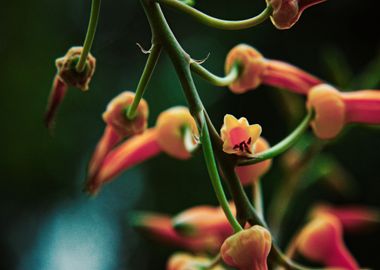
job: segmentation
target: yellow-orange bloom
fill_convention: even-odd
[[[243,185],[248,185],[257,182],[263,174],[264,175],[270,168],[272,163],[272,159],[268,159],[259,163],[251,165],[243,166],[238,166],[234,169],[239,177],[240,181]],[[260,137],[257,141],[255,147],[255,153],[259,153],[268,150],[270,147],[268,143],[264,138]]]
[[[299,94],[307,94],[311,87],[321,84],[321,80],[290,64],[280,61],[267,59],[253,47],[245,44],[240,44],[231,49],[226,58],[225,65],[225,72],[228,73],[234,65],[238,64],[240,71],[239,78],[228,87],[236,94],[241,94],[251,90],[256,89],[259,85],[263,84],[279,88],[283,88]]]
[[[267,258],[271,249],[272,241],[270,231],[260,226],[256,225],[248,229],[239,232],[229,237],[223,244],[221,248],[221,255],[225,263],[231,267],[235,267],[240,270],[268,270],[267,262]]]
[[[341,267],[350,270],[358,270],[359,268],[357,263],[346,247],[343,241],[343,235],[342,226],[338,219],[335,216],[326,214],[315,218],[303,228],[296,239],[295,247],[302,255],[311,260],[323,264],[328,267]]]
[[[229,154],[235,154],[241,156],[251,157],[255,152],[255,148],[256,142],[260,136],[262,130],[260,125],[256,124],[252,125],[249,125],[248,120],[243,117],[238,120],[238,119],[228,113],[224,118],[224,123],[221,129],[221,138],[223,142],[223,151]]]
[[[110,101],[105,112],[103,114],[103,119],[107,125],[109,125],[122,137],[124,137],[142,133],[147,127],[147,121],[149,112],[147,102],[142,98],[137,108],[136,115],[132,120],[127,117],[127,111],[130,105],[132,104],[135,97],[135,93],[129,91],[125,91],[120,94]]]
[[[212,262],[210,258],[203,256],[194,256],[190,254],[184,253],[174,253],[169,259],[167,263],[167,270],[199,270],[204,268],[211,264]],[[216,265],[216,266],[206,269],[215,270],[224,270],[225,268],[220,265]]]

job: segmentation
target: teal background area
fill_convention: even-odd
[[[92,53],[97,57],[97,69],[88,94],[71,88],[59,112],[53,137],[44,127],[42,119],[55,70],[54,59],[63,55],[71,46],[83,44],[90,8],[90,1],[0,1],[0,121],[1,125],[0,140],[0,269],[41,270],[69,270],[163,269],[167,258],[174,250],[149,241],[137,234],[128,224],[128,217],[135,209],[173,214],[193,205],[217,203],[208,178],[202,155],[198,153],[189,161],[181,161],[162,155],[130,170],[105,187],[96,198],[89,198],[82,191],[87,163],[96,143],[104,128],[101,115],[110,99],[122,91],[135,89],[146,59],[137,46],[136,42],[149,49],[150,31],[139,1],[103,1],[99,26]],[[378,22],[378,8],[374,1],[330,0],[325,3],[307,10],[295,27],[288,31],[277,31],[269,21],[253,29],[231,32],[208,28],[170,9],[163,8],[173,30],[183,46],[196,60],[210,56],[204,65],[217,74],[222,74],[225,56],[232,47],[239,43],[246,43],[254,46],[268,58],[287,61],[347,90],[380,87],[380,44]],[[380,130],[374,127],[350,126],[339,138],[328,145],[324,152],[333,155],[352,177],[355,188],[352,196],[337,195],[319,184],[296,199],[291,222],[286,229],[288,236],[301,224],[307,208],[312,202],[324,199],[338,204],[357,203],[380,207],[380,174],[379,170]],[[228,89],[211,86],[195,76],[199,92],[216,126],[220,127],[225,113],[231,113],[238,117],[245,116],[252,122],[263,125],[263,135],[273,144],[288,134],[302,118],[304,112],[302,101],[287,94],[296,103],[284,106],[281,90],[263,87],[244,95],[234,96]],[[164,54],[161,58],[145,97],[150,106],[149,124],[153,127],[157,115],[163,110],[175,105],[186,104],[180,86],[168,57]],[[217,17],[229,19],[240,19],[252,16],[264,8],[264,1],[233,0],[209,1],[198,0],[196,7]],[[380,242],[380,229],[373,232],[346,236],[346,242],[363,267],[379,269],[378,246]],[[272,170],[263,180],[266,201],[270,200],[272,191],[282,181],[277,158]],[[295,112],[290,121],[287,115],[290,109]]]

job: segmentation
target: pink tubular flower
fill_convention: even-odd
[[[325,215],[332,215],[339,219],[343,227],[344,231],[351,232],[362,232],[372,227],[379,226],[380,222],[380,212],[374,209],[363,206],[353,205],[355,206],[347,206],[335,207],[324,204],[315,206],[311,213],[311,217],[317,217]]]
[[[231,267],[235,267],[240,270],[268,270],[267,260],[272,244],[271,236],[268,230],[260,226],[256,225],[248,229],[239,232],[229,237],[223,244],[221,248],[221,255],[225,263]]]
[[[322,264],[328,267],[340,267],[349,270],[358,270],[359,268],[357,263],[346,247],[343,241],[343,235],[342,226],[339,220],[335,216],[326,214],[315,218],[303,228],[297,237],[295,247],[302,255],[311,260]]]
[[[310,88],[314,86],[322,83],[319,79],[309,74],[294,66],[284,62],[266,59],[254,48],[248,45],[241,44],[234,47],[227,55],[225,65],[225,70],[227,74],[234,65],[238,64],[241,71],[238,79],[228,87],[236,94],[242,94],[250,90],[256,89],[259,85],[263,84],[279,88],[284,88],[299,94],[307,94]]]
[[[275,26],[277,28],[282,30],[291,28],[299,19],[305,9],[314,5],[315,5],[323,2],[327,0],[267,0],[268,5],[272,5],[273,11],[271,17],[272,22]]]
[[[95,153],[94,164],[90,163],[91,171],[96,172],[90,174],[86,186],[86,190],[91,194],[95,194],[103,184],[110,181],[124,171],[138,164],[163,152],[179,159],[191,158],[191,152],[198,145],[194,139],[197,135],[196,125],[187,108],[183,107],[176,107],[161,113],[157,122],[156,127],[148,129],[143,133],[132,137],[116,147],[109,151],[110,146],[115,143],[112,142],[116,135],[112,135],[112,130],[109,135],[105,134],[100,144],[108,147],[100,147],[100,151]]]
[[[261,176],[265,174],[270,168],[272,163],[272,159],[269,159],[262,162],[253,165],[243,166],[239,166],[234,169],[239,177],[241,184],[243,185],[248,185],[257,182]],[[260,137],[259,137],[256,143],[255,148],[255,152],[258,153],[268,150],[270,147],[268,143],[264,138]]]
[[[232,228],[227,219],[221,207],[216,207],[204,205],[200,206],[193,207],[182,212],[175,216],[172,220],[172,222],[174,229],[183,235],[200,237],[212,234],[217,236],[222,241],[232,234],[233,232]],[[234,203],[230,203],[230,209],[235,216],[236,211]]]
[[[243,117],[238,120],[238,119],[228,113],[224,118],[224,123],[221,129],[221,138],[223,142],[223,151],[229,154],[235,154],[241,156],[252,157],[255,151],[256,142],[260,136],[262,130],[260,125],[257,124],[253,125],[249,125],[248,120]]]
[[[330,85],[322,84],[311,89],[308,95],[307,108],[315,110],[315,118],[311,124],[315,134],[322,139],[331,139],[338,135],[345,125],[348,123],[380,124],[380,91],[376,90],[365,90],[353,92],[340,92]]]
[[[136,215],[132,220],[132,225],[137,229],[148,237],[161,243],[177,247],[182,248],[195,252],[213,252],[217,251],[220,247],[222,243],[218,238],[213,235],[209,235],[200,237],[189,237],[183,236],[179,234],[173,229],[171,217],[164,215],[155,214],[149,213],[142,213]]]
[[[167,270],[198,270],[203,269],[206,267],[211,270],[224,270],[225,268],[220,265],[215,265],[214,267],[210,268],[208,267],[212,262],[210,258],[202,256],[194,256],[190,254],[184,253],[180,252],[182,253],[176,253],[172,255],[169,259],[167,263]]]
[[[47,107],[44,118],[45,124],[48,129],[52,129],[54,119],[59,107],[59,106],[63,100],[66,94],[68,87],[59,77],[60,76],[55,76],[51,92],[50,93]]]

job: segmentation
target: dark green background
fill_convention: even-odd
[[[103,1],[99,27],[93,49],[98,66],[89,92],[84,94],[71,88],[58,115],[54,136],[50,136],[42,124],[42,118],[55,69],[54,59],[64,54],[70,46],[81,44],[85,34],[91,1],[2,1],[0,9],[0,121],[1,125],[0,228],[0,268],[37,270],[60,269],[163,269],[165,261],[171,250],[141,238],[127,224],[127,215],[136,209],[175,213],[194,204],[216,203],[206,172],[201,153],[188,162],[178,161],[163,155],[125,173],[116,181],[105,187],[98,197],[91,199],[81,192],[86,164],[104,126],[100,116],[109,100],[122,90],[135,89],[146,58],[134,43],[138,42],[148,49],[150,37],[149,28],[138,1]],[[355,89],[380,87],[380,54],[378,10],[373,1],[330,0],[324,4],[306,11],[297,25],[289,31],[277,31],[269,21],[254,29],[232,32],[211,29],[171,10],[165,9],[174,31],[186,50],[197,60],[211,54],[204,66],[222,75],[225,55],[235,45],[242,42],[256,46],[266,57],[288,61],[346,89]],[[350,197],[337,196],[319,186],[306,196],[338,202],[360,203],[380,207],[379,191],[380,185],[379,161],[380,129],[354,126],[326,148],[350,172],[356,184],[355,195]],[[226,89],[210,86],[196,78],[200,93],[216,125],[220,126],[225,113],[248,117],[251,122],[258,122],[264,127],[263,135],[273,144],[285,136],[296,123],[287,121],[287,110],[281,102],[278,90],[264,87],[242,96],[235,96]],[[159,112],[171,106],[185,103],[178,81],[167,57],[163,54],[146,95],[151,109],[150,122],[152,126]],[[215,16],[228,19],[246,18],[258,13],[264,6],[263,1],[199,1],[196,7]],[[351,249],[363,267],[380,269],[378,254],[379,229],[373,234],[364,233],[346,238]],[[271,191],[282,180],[275,165],[274,171],[264,178],[266,200],[270,199]],[[297,201],[294,220],[301,220],[308,203]],[[304,113],[297,110],[296,121]]]

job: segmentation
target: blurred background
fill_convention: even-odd
[[[200,152],[188,161],[179,161],[162,155],[130,170],[105,187],[97,197],[89,198],[82,190],[87,162],[104,127],[101,116],[109,100],[123,90],[135,90],[146,59],[136,45],[136,41],[149,49],[150,34],[148,24],[138,1],[103,1],[99,26],[92,53],[97,57],[97,68],[89,93],[82,93],[76,89],[70,89],[59,112],[53,137],[44,127],[42,119],[55,70],[54,60],[63,55],[72,45],[82,45],[87,25],[91,1],[2,1],[0,11],[0,122],[4,124],[1,129],[0,224],[0,269],[40,270],[51,269],[61,270],[88,269],[94,270],[133,269],[163,269],[167,258],[174,251],[139,236],[128,224],[128,216],[136,210],[142,210],[173,214],[193,205],[217,203]],[[225,56],[232,47],[239,43],[247,43],[254,46],[268,58],[288,61],[346,90],[373,88],[380,88],[380,43],[378,27],[378,12],[372,1],[330,1],[307,10],[295,27],[288,31],[277,31],[269,21],[253,29],[233,32],[210,29],[175,11],[164,8],[165,13],[183,47],[197,60],[210,56],[204,65],[217,74],[222,74]],[[379,169],[380,129],[371,127],[351,126],[337,139],[327,145],[323,152],[325,165],[338,164],[339,173],[323,173],[298,196],[292,206],[285,231],[287,238],[304,222],[308,207],[317,201],[325,200],[337,204],[362,204],[380,208],[380,174]],[[252,122],[263,125],[263,135],[273,145],[292,130],[304,115],[303,100],[281,90],[264,87],[240,96],[232,95],[227,88],[216,88],[195,77],[200,94],[216,126],[221,126],[224,114],[228,112],[238,117],[245,116]],[[162,55],[145,97],[150,106],[150,125],[154,125],[158,112],[172,106],[186,103],[168,56]],[[217,17],[229,19],[242,19],[256,14],[265,7],[264,1],[198,1],[196,7]],[[346,237],[348,246],[363,267],[380,269],[378,254],[380,229]],[[276,159],[272,171],[263,179],[265,202],[269,202],[275,188],[284,180],[280,159]],[[313,169],[320,173],[323,168],[316,163]]]

